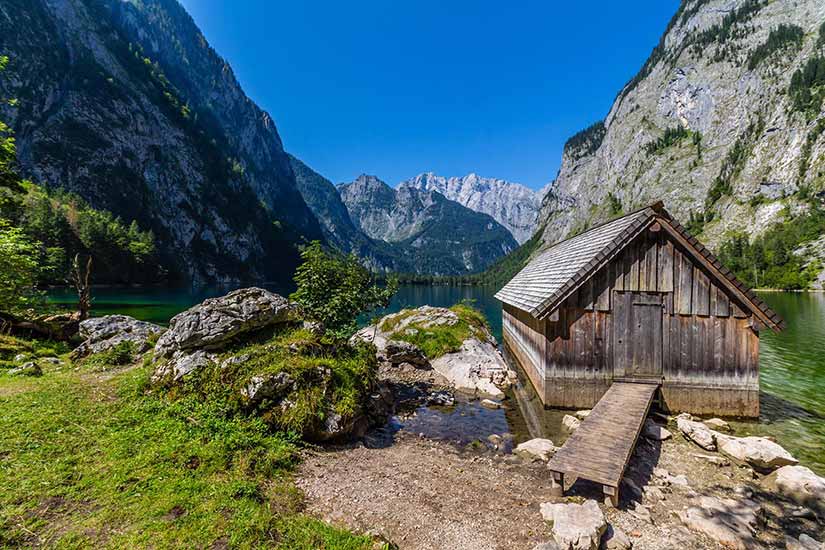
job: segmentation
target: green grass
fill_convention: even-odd
[[[35,360],[42,357],[50,357],[63,355],[69,351],[68,347],[64,342],[44,341],[35,340],[31,341],[7,335],[0,335],[0,369],[7,368],[12,368],[20,365],[13,361],[16,356],[21,354],[26,356],[26,360]]]
[[[275,430],[257,415],[238,415],[224,399],[205,399],[194,393],[171,397],[148,389],[149,368],[141,366],[102,374],[82,366],[77,370],[73,367],[50,367],[40,379],[0,377],[0,548],[40,546],[51,548],[207,548],[212,547],[352,550],[371,548],[372,540],[331,527],[302,513],[302,496],[291,480],[300,442],[296,437]]]
[[[489,328],[486,320],[481,312],[466,304],[457,304],[450,308],[458,315],[459,322],[454,325],[440,325],[429,327],[424,327],[418,323],[411,323],[401,330],[391,333],[391,339],[406,341],[419,347],[431,361],[448,353],[457,352],[464,341],[471,336],[475,336],[483,341],[487,339]],[[401,318],[392,325],[397,326]],[[415,312],[410,309],[410,315]],[[410,316],[406,315],[402,319]]]

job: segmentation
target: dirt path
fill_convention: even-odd
[[[461,452],[451,445],[428,440],[402,433],[391,445],[381,448],[358,447],[313,453],[307,457],[299,472],[297,483],[306,493],[310,511],[331,522],[364,531],[372,529],[406,549],[460,548],[466,550],[501,548],[528,548],[549,538],[549,531],[540,520],[539,503],[547,501],[550,495],[544,468],[539,465],[529,465],[511,456]]]

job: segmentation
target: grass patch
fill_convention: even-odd
[[[406,341],[419,347],[430,360],[458,351],[465,340],[474,336],[485,342],[489,339],[489,327],[485,318],[481,312],[469,305],[463,303],[452,306],[450,309],[458,315],[459,322],[453,325],[440,325],[425,327],[419,323],[411,323],[401,330],[391,333],[391,339]],[[411,310],[411,314],[415,312]]]
[[[105,378],[83,370],[49,370],[39,379],[0,378],[0,417],[0,548],[41,546],[59,548],[207,548],[211,547],[352,550],[371,548],[372,540],[344,532],[302,514],[302,496],[290,480],[299,442],[295,437],[274,429],[258,415],[236,415],[226,401],[187,394],[172,397],[148,391],[148,368],[136,367]]]
[[[49,341],[27,340],[7,335],[0,335],[0,369],[5,368],[12,368],[20,365],[14,362],[15,357],[22,354],[26,357],[26,360],[35,360],[42,357],[56,357],[66,355],[69,351],[68,345],[62,342]]]

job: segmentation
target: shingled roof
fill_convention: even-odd
[[[688,249],[710,269],[716,271],[734,293],[739,294],[745,305],[774,330],[782,330],[785,322],[748,288],[743,284],[708,250],[684,229],[664,208],[660,202],[609,222],[558,243],[543,252],[528,264],[495,295],[498,300],[524,311],[537,318],[543,318],[550,314],[574,291],[644,230],[657,221],[662,222],[665,227],[686,244]]]

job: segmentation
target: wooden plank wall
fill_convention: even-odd
[[[712,279],[708,272],[663,232],[648,231],[638,237],[563,303],[546,325],[546,371],[548,404],[565,407],[583,407],[595,404],[609,385],[613,375],[612,326],[613,291],[663,292],[665,315],[663,333],[663,372],[667,383],[712,388],[741,388],[752,392],[758,385],[758,335],[750,327],[751,322],[743,307]],[[701,399],[701,391],[686,404]],[[732,407],[741,409],[743,405],[737,401]],[[725,395],[714,397],[717,401],[726,399]],[[742,400],[731,394],[733,400]]]
[[[503,334],[504,342],[527,375],[539,395],[545,401],[546,388],[545,384],[546,362],[546,340],[544,336],[544,321],[539,321],[525,312],[504,303],[502,314]]]

